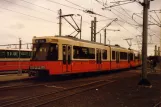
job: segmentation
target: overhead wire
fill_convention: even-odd
[[[49,11],[56,13],[59,13],[56,11],[45,7],[32,3],[25,0],[20,0],[18,1],[22,1],[29,4],[33,5],[37,7],[42,8]]]
[[[45,7],[35,4],[34,4],[30,2],[23,0],[19,0],[30,4],[44,9],[55,13],[59,13],[56,11]],[[84,22],[89,24],[90,23],[86,21],[82,21]]]
[[[134,3],[136,1],[132,1],[130,2],[119,4],[117,4],[106,7],[102,8],[103,10],[114,7],[127,4]]]
[[[161,20],[155,11],[154,12],[161,24]]]
[[[149,15],[157,24],[156,25],[160,27],[160,23],[151,15]]]
[[[123,8],[122,9],[129,15]],[[118,12],[117,9],[116,11]],[[134,21],[136,22],[135,19]],[[131,23],[130,25],[132,26]],[[121,7],[121,6],[120,5],[120,7]],[[122,13],[121,12],[121,14],[122,14]],[[115,13],[115,15],[116,15],[116,14]],[[118,16],[118,15],[117,14],[117,16]],[[131,20],[131,17],[130,18]],[[121,19],[122,19],[122,18],[121,17]],[[138,24],[138,23],[137,22],[137,24]],[[125,29],[125,28],[124,27],[124,29]],[[140,31],[139,30],[139,32],[140,32]]]
[[[82,11],[84,10],[73,7],[63,4],[60,3],[52,0],[46,0],[52,3],[58,4],[66,7],[78,10]]]
[[[118,22],[114,22],[116,23],[121,27],[133,35],[136,36],[136,35],[131,32],[119,23]]]
[[[49,22],[54,23],[58,24],[57,23],[57,22],[50,21],[45,19],[34,16],[26,14],[12,10],[1,7],[0,8],[3,9],[16,13],[30,17],[38,19]],[[12,3],[14,4],[22,7],[25,8],[35,11],[42,13],[45,13],[43,12],[39,12],[41,11],[34,10],[31,8],[29,8],[25,6],[20,5],[16,3],[10,2],[12,1],[4,0],[5,2]],[[24,0],[22,0],[20,1],[26,2],[33,5],[41,8],[46,9],[53,12],[57,12],[52,10],[51,10],[41,6],[28,2]],[[18,38],[17,36],[16,38]]]
[[[122,27],[126,30],[131,33],[131,32],[121,25],[120,24],[116,22],[118,25]],[[77,6],[80,6],[72,2],[69,2]],[[99,14],[99,15],[107,18],[106,16]],[[84,6],[83,8],[85,9]],[[134,35],[133,32],[132,34]],[[82,6],[81,5],[81,7],[82,7]],[[124,19],[123,18],[123,20],[124,20]],[[127,21],[127,23],[128,23],[128,22]]]
[[[118,15],[110,9],[106,9],[111,12],[115,15],[121,19],[126,23],[130,25],[134,25],[128,22],[124,19]],[[98,0],[95,1],[103,6],[104,8],[105,6],[106,5],[102,5],[103,4],[99,1],[99,3]],[[133,26],[137,26],[139,25],[135,25]],[[117,11],[117,10],[116,9],[116,11]]]
[[[129,14],[122,6],[119,6],[125,13],[128,16],[128,18],[135,22],[135,23],[139,25],[139,23],[132,18]],[[135,29],[140,32],[138,29],[135,28]],[[115,0],[113,0],[115,2]],[[138,39],[136,38],[136,40]],[[137,42],[138,43],[138,42]],[[138,44],[139,45],[139,44]],[[139,47],[139,46],[138,47]]]
[[[64,0],[70,3],[83,9],[87,9],[83,7],[70,1],[68,0]]]
[[[116,15],[116,16],[120,18],[124,21],[126,22],[123,23],[126,23],[132,26],[133,28],[133,25],[132,25],[126,21],[124,19],[112,11],[111,10],[112,13]],[[116,21],[117,24],[127,31],[133,35],[135,35],[127,29],[117,22]]]
[[[125,9],[121,6],[119,6],[125,13],[129,18],[130,19],[136,23],[136,24],[140,24],[138,22],[133,19]],[[112,0],[114,1],[116,0]]]
[[[48,14],[37,10],[35,10],[32,8],[31,8],[18,4],[17,3],[6,0],[3,0],[3,1],[16,5],[30,10],[35,11],[41,13],[46,14]]]
[[[1,7],[0,6],[1,9],[10,11],[16,13],[30,17],[37,19],[39,19],[47,22],[56,23],[57,25],[57,22],[50,21],[45,19],[34,16],[26,14],[19,12],[9,9]]]
[[[126,21],[124,22],[130,25],[135,28],[136,29],[134,26],[137,26],[135,25],[134,25],[128,22],[118,15],[114,12],[112,10],[108,9],[108,10],[118,17],[124,21]],[[117,24],[127,31],[133,35],[136,35],[134,34],[127,29],[123,26],[117,22],[116,21]],[[103,5],[104,7],[106,6],[104,5]],[[115,10],[116,11],[118,12],[119,11]],[[125,11],[123,8],[122,9]],[[95,0],[97,1],[99,0]],[[120,7],[121,7],[121,6],[120,5]],[[127,15],[127,12],[126,13]],[[121,13],[121,14],[122,14],[123,13]],[[129,14],[128,13],[128,15],[129,15]],[[131,17],[130,18],[131,20]],[[137,24],[138,24],[138,23],[137,22]],[[138,47],[139,47],[139,46],[138,45]],[[119,13],[120,13],[120,12],[119,12]]]
[[[93,14],[93,15],[101,16],[101,17],[107,18],[107,19],[112,19],[112,18],[109,18],[109,17],[102,15],[87,9],[85,10],[79,8],[76,8],[71,6],[66,5],[52,0],[46,0],[50,2],[55,3],[55,4],[58,4],[69,8],[68,8],[75,9],[89,14]],[[114,19],[114,18],[113,19]]]

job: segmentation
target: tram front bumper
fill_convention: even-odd
[[[49,75],[49,71],[47,69],[46,70],[44,66],[37,66],[33,67],[35,66],[30,66],[29,70],[28,74],[29,72],[29,76],[44,76]]]

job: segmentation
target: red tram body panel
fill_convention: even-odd
[[[28,70],[29,66],[30,66],[31,50],[24,50],[8,49],[0,49],[0,72],[7,71],[16,71],[20,69],[23,70]],[[19,55],[20,53],[20,57]]]
[[[37,37],[33,38],[33,55],[31,61],[31,63],[29,69],[29,75],[33,75],[40,74],[44,75],[45,74],[53,75],[70,74],[74,73],[95,72],[102,71],[107,72],[105,71],[124,69],[137,66],[141,64],[137,62],[139,61],[139,59],[135,59],[133,50],[129,50],[119,46],[113,46],[82,40],[81,40],[71,37],[45,36],[47,37]]]

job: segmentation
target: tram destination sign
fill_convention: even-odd
[[[35,43],[46,43],[46,39],[37,39],[36,38]]]

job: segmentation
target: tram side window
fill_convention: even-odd
[[[0,58],[5,58],[5,50],[1,50],[3,51],[0,51]]]
[[[95,49],[93,48],[88,48],[89,50],[89,51],[88,55],[89,53],[88,58],[91,59],[95,59]]]
[[[20,58],[30,58],[30,55],[29,51],[21,51],[20,54]]]
[[[18,51],[6,51],[6,57],[9,58],[18,58],[19,54],[18,56]]]
[[[93,48],[81,47],[77,46],[73,46],[73,50],[74,54],[73,52],[73,58],[76,59],[95,59],[95,49]]]
[[[115,52],[115,51],[112,51],[112,59],[115,60],[115,55],[116,57]]]
[[[123,60],[127,60],[127,53],[125,52],[120,52],[120,59]]]
[[[133,55],[133,53],[130,53],[130,61],[133,61],[134,60]]]
[[[105,61],[107,58],[107,50],[102,50],[103,58]]]
[[[28,51],[29,53],[29,58],[33,57],[32,56],[32,51]]]

